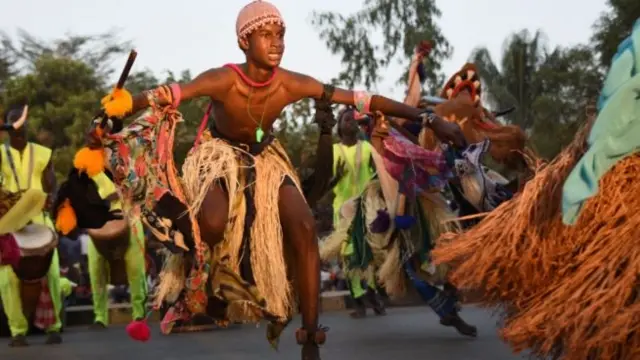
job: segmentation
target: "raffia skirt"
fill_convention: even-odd
[[[286,181],[290,181],[300,189],[299,180],[284,150],[278,141],[274,140],[257,155],[249,154],[245,148],[232,146],[229,142],[208,135],[203,142],[188,155],[183,166],[182,183],[190,210],[197,214],[211,185],[220,184],[227,190],[229,199],[229,221],[226,227],[224,239],[207,253],[210,257],[208,278],[213,294],[227,303],[226,318],[232,322],[253,322],[265,319],[285,324],[291,317],[295,307],[293,290],[288,271],[278,206],[279,187]],[[175,299],[186,284],[182,255],[172,254],[167,262],[168,268],[163,271],[158,293],[160,298]],[[246,191],[249,186],[252,190],[252,205],[254,209],[250,229],[250,237],[246,238],[245,223],[248,206]],[[243,278],[241,269],[248,262],[251,268],[252,279]],[[253,173],[253,179],[246,176],[248,170]]]
[[[436,261],[455,264],[451,279],[459,287],[477,289],[483,294],[481,305],[499,309],[503,319],[502,337],[517,351],[528,349],[536,357],[571,360],[598,359],[640,359],[640,304],[638,291],[640,268],[640,180],[640,154],[631,155],[617,163],[600,181],[600,193],[586,202],[575,226],[567,226],[562,223],[560,208],[563,182],[586,150],[587,127],[578,134],[573,142],[553,162],[541,169],[518,196],[500,206],[473,228],[464,233],[445,236],[433,252]]]

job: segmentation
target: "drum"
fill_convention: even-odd
[[[30,224],[18,231],[12,233],[20,250],[21,256],[17,266],[13,266],[13,270],[21,281],[20,288],[23,312],[29,318],[34,314],[42,289],[42,283],[41,279],[45,278],[48,272],[52,261],[53,255],[58,243],[58,238],[56,233],[48,227],[40,224]]]
[[[91,238],[99,254],[105,258],[109,262],[110,278],[110,283],[114,285],[128,285],[126,273],[125,257],[130,241],[131,228],[129,224],[129,220],[126,218],[119,220],[113,220],[106,223],[102,228],[96,229],[89,229],[88,234]]]
[[[56,249],[58,242],[57,234],[47,226],[36,224],[30,224],[18,231],[12,233],[20,250],[21,257],[18,265],[13,267],[14,271],[19,279],[26,281],[33,281],[41,279],[46,276],[50,266],[54,251]]]

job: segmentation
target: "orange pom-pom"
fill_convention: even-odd
[[[66,199],[60,206],[58,210],[56,221],[56,229],[62,233],[63,235],[67,235],[77,227],[77,218],[74,210],[72,207],[69,199]]]
[[[105,170],[104,162],[105,164],[105,156],[103,148],[93,149],[85,147],[78,151],[75,155],[74,160],[74,167],[81,172],[85,172],[91,177],[96,175]]]
[[[131,94],[125,89],[119,89],[115,88],[110,94],[104,97],[101,101],[106,114],[110,117],[121,118],[125,116],[131,112],[133,107],[133,98]]]

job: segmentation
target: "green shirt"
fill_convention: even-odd
[[[335,196],[333,201],[334,219],[334,225],[339,219],[340,209],[343,204],[350,199],[360,195],[370,180],[374,177],[375,173],[370,165],[372,148],[371,143],[364,141],[358,141],[355,145],[349,146],[339,143],[333,145],[333,156],[334,160],[333,167],[333,174],[336,175],[338,163],[341,161],[345,163],[344,172],[342,177],[336,185],[333,190]]]

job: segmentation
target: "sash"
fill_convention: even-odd
[[[15,163],[10,150],[10,146],[8,142],[5,142],[5,149],[7,156],[8,161],[17,187],[18,192],[29,189],[31,188],[32,178],[34,166],[34,157],[33,144],[29,142],[29,169],[28,174],[27,187],[21,190],[18,174],[16,168]]]

